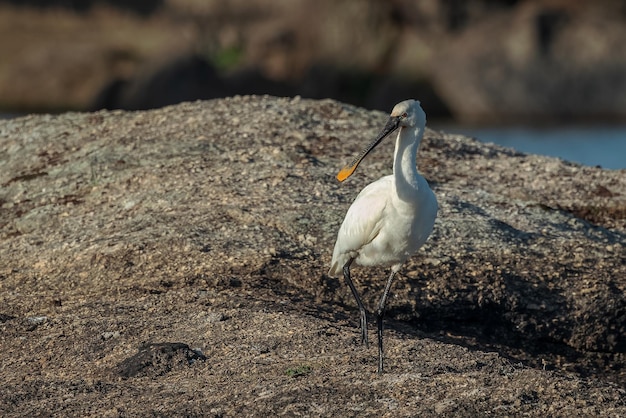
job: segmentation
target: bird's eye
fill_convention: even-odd
[[[405,111],[405,113],[403,113],[401,117],[403,118],[403,119],[408,117],[408,115]]]

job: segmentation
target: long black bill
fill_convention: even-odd
[[[386,124],[376,139],[360,152],[358,156],[348,165],[341,169],[341,170],[337,175],[337,179],[342,182],[352,175],[358,166],[365,157],[371,151],[387,136],[399,128],[400,121],[400,117],[390,117]]]

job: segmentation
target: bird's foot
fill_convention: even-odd
[[[361,327],[361,344],[365,346],[367,348],[369,347],[369,343],[368,338],[367,328],[365,328]]]
[[[365,345],[365,347],[369,347],[368,335],[367,324],[367,320],[366,313],[363,311],[361,314],[360,331],[361,329],[361,344]]]

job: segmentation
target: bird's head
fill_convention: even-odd
[[[376,147],[384,138],[399,128],[405,127],[409,128],[420,127],[424,127],[426,123],[426,116],[418,100],[410,99],[401,102],[395,105],[386,124],[374,141],[373,141],[365,148],[361,152],[351,163],[343,168],[337,175],[337,179],[342,182],[352,175],[360,163],[370,151]]]
[[[424,126],[426,123],[426,115],[421,106],[419,101],[413,99],[409,99],[396,104],[391,112],[390,119],[397,119],[399,127],[411,127]]]

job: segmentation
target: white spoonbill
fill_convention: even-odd
[[[350,267],[354,261],[361,266],[391,266],[391,271],[376,311],[379,355],[378,372],[383,372],[383,319],[386,302],[394,277],[404,262],[420,248],[431,234],[437,214],[438,207],[436,198],[425,179],[417,172],[416,159],[417,151],[425,130],[426,116],[417,100],[406,100],[395,105],[385,126],[373,142],[364,149],[352,162],[338,173],[337,179],[342,182],[351,175],[366,155],[388,135],[399,128],[394,155],[393,174],[381,178],[365,187],[358,195],[348,210],[337,236],[329,273],[330,277],[337,277],[342,273],[353,294],[360,311],[361,342],[368,345],[366,311],[350,275]]]

